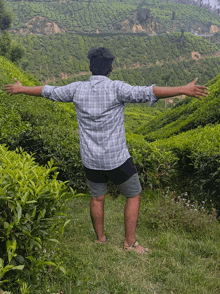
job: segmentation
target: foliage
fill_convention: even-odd
[[[135,12],[137,6],[135,2],[131,1],[124,3],[117,1],[93,1],[87,2],[83,1],[72,1],[68,0],[64,2],[50,1],[29,1],[25,2],[17,1],[7,1],[7,5],[12,9],[15,16],[12,29],[27,29],[26,22],[33,18],[32,24],[32,28],[28,29],[29,33],[31,29],[35,33],[41,33],[44,31],[43,22],[41,23],[41,27],[39,27],[39,23],[35,22],[34,18],[38,16],[44,17],[46,22],[54,22],[59,28],[68,32],[79,32],[83,31],[88,32],[96,32],[98,28],[99,32],[111,31],[115,23],[122,22],[131,14]]]
[[[150,144],[151,145],[163,150],[171,151],[172,153],[177,159],[175,166],[175,171],[169,185],[171,189],[176,190],[185,191],[189,193],[190,197],[194,197],[200,204],[202,200],[206,200],[210,203],[212,202],[217,210],[218,215],[220,214],[219,187],[220,157],[220,152],[219,148],[220,140],[220,125],[218,124],[213,125],[209,124],[203,128],[202,126],[186,132],[183,132],[177,135],[164,140],[158,140]]]
[[[167,186],[170,181],[170,176],[173,176],[173,173],[175,173],[175,169],[174,165],[177,158],[173,156],[172,152],[164,150],[160,150],[160,149],[148,143],[144,140],[142,136],[131,134],[133,133],[126,133],[126,138],[128,150],[132,157],[137,167],[140,180],[143,189],[149,188],[152,189],[159,188],[163,188]]]
[[[50,261],[41,258],[39,252],[43,250],[43,245],[45,240],[49,240],[52,233],[58,229],[63,235],[63,229],[69,221],[65,221],[63,210],[67,201],[75,195],[74,191],[68,192],[64,182],[57,181],[57,174],[54,169],[52,158],[45,167],[37,165],[32,157],[21,150],[16,152],[8,151],[4,146],[0,145],[0,188],[1,192],[0,203],[0,257],[0,285],[7,282],[9,287],[13,284],[20,278],[22,279],[29,276],[29,271],[33,272],[34,267],[46,269],[46,266],[56,266],[56,264]],[[53,173],[52,179],[48,176]],[[54,239],[50,240],[54,242],[59,242]],[[16,272],[20,270],[23,272]]]
[[[204,145],[213,146],[213,142],[218,142],[218,138],[217,125],[213,136],[208,137],[209,132],[208,129],[204,129],[204,136],[202,127],[198,128],[199,125],[204,126],[208,123],[213,123],[218,121],[218,91],[219,87],[218,82],[210,86],[210,97],[200,101],[194,100],[159,115],[156,119],[152,118],[148,124],[152,130],[152,134],[157,131],[160,136],[154,138],[159,139],[180,133],[180,135],[164,141],[158,141],[154,144],[150,144],[145,141],[143,136],[131,134],[126,134],[128,149],[136,164],[140,174],[141,184],[145,187],[156,188],[172,184],[176,190],[177,185],[181,190],[187,186],[188,191],[193,191],[192,187],[200,191],[197,196],[207,194],[210,199],[214,199],[218,192],[218,143],[216,146],[216,151],[211,158],[204,149],[199,149],[198,141],[203,142],[202,136],[208,140]],[[76,114],[73,106],[65,105],[58,103],[52,103],[43,98],[33,98],[21,95],[8,99],[6,94],[1,94],[3,99],[1,102],[5,109],[15,109],[15,113],[9,111],[12,121],[16,118],[18,128],[14,130],[15,134],[11,136],[10,124],[6,127],[1,141],[14,149],[20,146],[30,153],[34,153],[37,161],[42,165],[47,163],[52,158],[59,173],[58,179],[63,181],[68,180],[71,187],[81,192],[88,192],[88,188],[86,182],[80,154]],[[24,77],[20,77],[18,72],[6,76],[11,76],[11,79],[16,76],[21,82],[25,81]],[[110,182],[109,184],[109,191],[113,194],[117,194],[116,190]],[[181,132],[194,128],[194,131],[183,133]],[[148,130],[146,125],[145,130],[145,135]],[[26,84],[30,85],[26,78]],[[218,206],[218,200],[214,202]],[[42,113],[42,106],[45,111]],[[215,185],[215,189],[210,188]],[[215,191],[215,195],[210,193]]]
[[[10,35],[6,30],[10,29],[12,18],[12,16],[10,12],[6,10],[4,1],[0,0],[0,30],[2,33],[0,37],[0,55],[4,56],[8,58],[13,62],[18,62],[16,61],[20,60],[24,53],[24,48],[19,44],[21,43],[17,43],[11,39]]]
[[[204,198],[213,201],[219,213],[220,209],[219,194],[219,141],[219,121],[220,117],[219,106],[219,95],[220,81],[218,75],[214,80],[209,83],[209,89],[210,95],[202,101],[195,99],[189,98],[178,104],[171,110],[151,119],[147,124],[139,128],[135,133],[144,135],[145,140],[153,142],[150,146],[155,146],[163,150],[171,151],[173,155],[177,157],[175,168],[175,172],[171,178],[170,185],[173,189],[177,189],[181,191],[186,191],[193,197],[199,201]]]
[[[214,225],[218,223],[216,219],[216,213],[215,209],[212,209],[210,214],[210,203],[207,204],[206,201],[201,201],[200,204],[192,199],[189,199],[187,192],[178,195],[176,192],[172,192],[168,189],[158,196],[153,198],[153,203],[149,200],[145,202],[141,209],[141,214],[148,216],[143,220],[143,224],[150,230],[175,230],[181,233],[185,232],[189,234],[194,238],[200,239],[211,232],[210,228]]]
[[[200,83],[206,83],[219,72],[220,63],[218,57],[211,58],[211,55],[218,51],[218,47],[201,38],[192,34],[184,34],[184,43],[180,33],[175,33],[156,36],[138,36],[124,35],[96,37],[71,34],[61,34],[54,36],[38,36],[34,35],[24,36],[19,36],[14,40],[21,42],[26,50],[26,55],[22,59],[20,65],[26,71],[34,75],[39,80],[45,83],[48,83],[62,78],[69,77],[68,82],[88,78],[91,73],[89,70],[89,61],[87,57],[88,51],[93,47],[103,46],[109,48],[116,57],[113,64],[113,70],[112,79],[124,80],[133,85],[148,85],[155,83],[162,85],[174,86],[181,85],[198,77]],[[191,54],[193,51],[198,52],[203,58],[209,54],[208,58],[196,60],[192,59]],[[164,75],[164,73],[169,73],[169,75]]]
[[[215,123],[219,122],[220,117],[219,106],[220,94],[219,96],[220,79],[219,81],[220,76],[219,75],[215,78],[215,82],[213,85],[210,81],[210,86],[208,91],[210,92],[209,96],[200,101],[196,99],[188,98],[183,104],[178,107],[174,107],[171,111],[161,114],[156,119],[152,119],[147,125],[144,125],[135,131],[135,133],[144,135],[146,140],[150,141],[154,141],[159,139],[168,138],[172,136],[188,130],[195,129],[199,126],[204,126],[210,123],[214,124]]]
[[[25,31],[29,33],[50,33],[50,30],[45,29],[44,22],[50,23],[54,22],[60,30],[67,32],[98,32],[110,32],[120,30],[133,32],[133,26],[141,23],[146,31],[169,32],[183,29],[188,32],[192,31],[209,32],[211,25],[220,26],[219,16],[215,14],[207,9],[193,5],[189,5],[178,3],[174,3],[170,1],[165,2],[156,0],[142,1],[131,0],[127,1],[114,0],[86,1],[73,1],[69,0],[63,1],[23,1],[9,0],[6,5],[11,8],[15,17],[14,17],[12,29]],[[38,16],[44,17],[39,21],[35,21]],[[173,12],[175,12],[175,19],[173,19]],[[125,21],[128,25],[124,27]]]
[[[0,0],[0,31],[4,31],[10,28],[12,20],[12,15],[9,10],[6,9],[4,0]]]

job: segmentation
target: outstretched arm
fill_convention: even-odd
[[[198,85],[195,85],[197,79],[184,86],[174,87],[159,87],[155,86],[153,87],[153,91],[154,95],[158,98],[164,98],[171,97],[184,94],[185,95],[194,97],[199,99],[200,100],[204,100],[199,96],[207,97],[209,93],[210,92],[205,91],[205,89],[209,89],[207,87]]]
[[[42,96],[41,93],[43,89],[44,86],[38,86],[34,87],[22,86],[22,84],[15,78],[16,83],[11,85],[6,85],[4,86],[7,93],[11,95],[16,94],[23,94],[35,96]]]

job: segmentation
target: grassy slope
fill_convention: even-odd
[[[205,215],[189,208],[179,200],[179,204],[168,200],[163,200],[154,193],[145,192],[142,199],[139,220],[137,228],[137,240],[149,249],[149,255],[141,256],[133,252],[122,252],[122,244],[124,237],[123,213],[125,200],[122,196],[113,201],[107,194],[105,205],[105,231],[109,239],[108,244],[94,245],[95,237],[89,214],[89,196],[76,199],[69,204],[68,211],[68,217],[73,221],[66,229],[64,239],[60,245],[51,247],[54,255],[48,254],[50,258],[54,258],[58,261],[62,262],[67,271],[67,276],[51,273],[50,277],[44,276],[41,281],[34,285],[33,294],[43,294],[46,288],[48,293],[58,293],[63,289],[66,294],[79,293],[105,294],[126,293],[144,294],[149,293],[172,294],[202,294],[219,293],[220,289],[218,258],[220,258],[220,227],[218,223]],[[185,229],[183,224],[185,218]]]

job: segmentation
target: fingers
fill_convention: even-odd
[[[14,81],[15,80],[17,84],[21,84],[20,83],[15,77]]]
[[[6,85],[5,84],[4,89],[8,94],[10,94],[11,97],[13,94],[13,87],[12,86],[14,85]]]
[[[196,91],[199,93],[203,93],[209,95],[210,93],[209,92],[202,89]]]
[[[192,82],[195,84],[197,82],[198,78],[197,78]]]

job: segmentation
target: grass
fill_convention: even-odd
[[[124,239],[124,209],[125,199],[122,195],[114,200],[107,194],[105,204],[105,232],[110,241],[105,244],[94,244],[95,236],[90,219],[89,204],[90,200],[89,196],[76,198],[71,201],[67,209],[68,217],[72,221],[66,228],[61,244],[53,246],[53,259],[51,253],[46,253],[53,260],[62,262],[66,270],[66,275],[60,272],[48,271],[48,275],[42,275],[37,284],[32,286],[31,294],[56,293],[75,294],[92,293],[97,294],[134,293],[143,294],[147,293],[210,294],[220,293],[220,224],[213,215],[208,215],[202,210],[189,209],[184,201],[178,198],[172,201],[173,195],[163,196],[150,191],[143,193],[137,230],[137,239],[140,244],[149,248],[149,254],[141,256],[134,252],[126,252],[122,250],[122,243]],[[181,217],[188,217],[190,212],[198,217],[189,217],[189,229],[187,229],[187,221],[181,226]],[[170,211],[174,212],[171,217]]]

